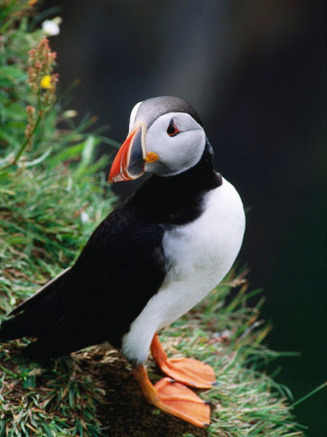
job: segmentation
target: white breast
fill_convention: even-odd
[[[140,314],[132,324],[130,330],[123,338],[122,351],[127,358],[139,362],[145,362],[154,333],[159,329],[171,323],[188,311],[214,288],[225,276],[233,264],[241,246],[245,227],[245,217],[242,202],[235,188],[224,178],[222,185],[211,191],[206,195],[203,212],[199,218],[189,224],[175,227],[164,234],[163,243],[164,252],[170,266],[166,279],[157,294],[153,296]]]

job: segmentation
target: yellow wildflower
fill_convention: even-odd
[[[51,89],[53,88],[53,84],[51,80],[51,75],[46,75],[42,77],[41,82],[40,84],[41,88],[46,89]]]

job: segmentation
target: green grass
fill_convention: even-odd
[[[3,346],[0,353],[2,374],[1,378],[0,401],[0,436],[22,436],[37,435],[41,436],[80,435],[96,436],[100,435],[100,424],[96,417],[96,405],[103,397],[103,390],[92,374],[91,369],[87,372],[79,367],[77,361],[65,359],[60,359],[55,362],[49,362],[48,368],[44,363],[42,367],[34,363],[26,363],[19,355],[15,356],[17,342],[8,348]]]
[[[95,175],[108,161],[108,157],[96,159],[98,142],[115,143],[101,137],[98,131],[84,133],[92,127],[93,118],[84,117],[77,125],[72,117],[74,113],[67,110],[65,99],[56,100],[55,89],[48,90],[41,87],[40,80],[44,74],[54,74],[53,63],[46,65],[42,60],[41,45],[49,53],[42,31],[33,25],[39,18],[37,11],[25,1],[1,1],[0,8],[0,253],[0,320],[17,303],[33,293],[37,288],[73,262],[89,235],[101,218],[109,212],[115,199],[101,174]],[[101,397],[101,389],[97,380],[79,367],[77,361],[64,359],[49,363],[45,368],[33,363],[25,362],[17,351],[27,341],[17,341],[7,345],[0,345],[0,436],[56,435],[99,435],[100,426],[96,416],[96,404]],[[36,61],[43,65],[37,77],[32,84],[30,69],[36,67]],[[30,50],[36,48],[37,52],[33,59]]]
[[[163,413],[146,403],[131,376],[128,364],[118,353],[94,347],[57,360],[35,363],[26,361],[19,351],[29,340],[19,340],[0,345],[0,437],[23,436],[151,436],[289,436],[302,435],[302,428],[297,424],[290,406],[292,398],[287,388],[279,385],[265,371],[268,363],[281,355],[269,350],[263,343],[271,327],[260,320],[261,299],[254,309],[247,302],[256,292],[249,293],[243,277],[230,277],[192,311],[159,334],[169,354],[189,356],[204,360],[214,367],[218,383],[216,387],[199,395],[212,402],[211,425],[208,430],[197,429]],[[58,100],[53,92],[42,89],[37,78],[32,87],[28,85],[29,69],[34,62],[28,54],[30,49],[38,46],[43,37],[42,32],[33,25],[40,20],[37,10],[25,1],[2,1],[0,11],[0,264],[0,318],[39,287],[73,262],[95,227],[112,208],[115,199],[99,170],[103,169],[108,158],[96,159],[98,142],[115,143],[101,136],[100,131],[86,132],[92,129],[92,118],[84,118],[76,125],[63,97]],[[149,361],[150,374],[154,381],[161,377],[157,368]],[[28,114],[27,105],[35,109],[35,119]]]
[[[110,211],[113,195],[102,196],[104,182],[101,177],[87,177],[79,175],[77,170],[81,162],[74,171],[68,169],[61,165],[55,168],[26,170],[9,172],[1,179],[0,196],[0,260],[1,266],[0,289],[0,310],[7,312],[17,299],[22,299],[32,292],[37,286],[56,274],[64,267],[70,264],[77,255],[87,236],[103,216]]]
[[[214,366],[218,384],[210,390],[201,392],[201,396],[212,403],[211,426],[206,430],[199,430],[167,415],[145,403],[137,388],[131,388],[129,365],[122,358],[117,365],[114,360],[108,360],[108,352],[97,347],[72,354],[71,358],[66,357],[41,363],[28,363],[20,353],[21,346],[27,342],[22,340],[11,342],[0,347],[0,359],[2,372],[0,390],[0,436],[42,435],[122,436],[126,435],[145,436],[154,435],[243,437],[248,436],[303,436],[303,427],[297,424],[290,407],[291,395],[287,388],[276,383],[264,370],[268,363],[280,356],[262,344],[271,326],[259,320],[259,308],[248,306],[248,299],[254,294],[247,291],[247,284],[235,279],[227,278],[225,283],[212,292],[205,300],[188,314],[160,333],[160,337],[169,355],[178,356],[190,356],[204,361]],[[153,362],[149,360],[149,373],[153,382],[161,378],[160,372]],[[110,371],[118,387],[115,394],[111,393],[113,389],[105,374]],[[124,411],[124,403],[128,393],[132,399]],[[174,423],[174,434],[169,434],[166,427]],[[139,426],[143,427],[141,432],[136,431]],[[136,414],[135,408],[140,410],[140,415]],[[112,410],[113,402],[117,410]]]

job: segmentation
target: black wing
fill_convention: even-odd
[[[46,357],[63,355],[86,346],[99,343],[107,340],[115,346],[120,346],[122,336],[128,331],[131,323],[142,310],[148,301],[158,290],[164,279],[166,271],[165,259],[162,246],[163,227],[133,207],[127,202],[107,217],[93,233],[74,266],[57,279],[46,286],[37,294],[15,309],[12,313],[14,317],[4,322],[0,330],[0,340],[25,336],[34,336],[39,339],[29,346],[29,352],[35,356]]]
[[[1,324],[0,335],[0,341],[6,341],[26,336],[35,336],[41,331],[42,327],[49,325],[49,314],[45,311],[41,311],[49,306],[52,306],[52,314],[55,313],[53,303],[60,288],[67,278],[71,269],[67,268],[56,277],[42,287],[32,296],[23,302],[11,311],[9,315],[10,318],[6,320]]]

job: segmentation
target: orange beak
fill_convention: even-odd
[[[144,123],[140,123],[131,131],[119,150],[113,162],[109,176],[109,182],[117,182],[137,179],[144,174],[146,152],[145,143],[146,128]]]

